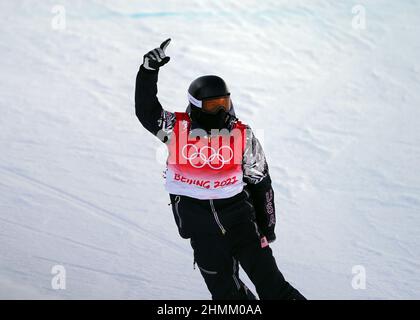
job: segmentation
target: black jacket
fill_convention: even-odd
[[[274,200],[274,192],[271,185],[271,181],[266,160],[261,146],[249,127],[247,127],[245,148],[243,156],[243,169],[245,186],[243,191],[231,198],[210,200],[201,200],[179,195],[170,195],[173,212],[180,234],[184,238],[189,238],[195,233],[211,233],[218,232],[227,233],[242,221],[250,219],[256,221],[256,232],[265,235],[269,241],[275,240],[274,228],[276,222]],[[164,142],[167,142],[176,121],[175,114],[163,109],[157,97],[157,91],[158,71],[150,71],[140,66],[136,81],[135,104],[136,116],[145,128]],[[233,122],[237,119],[233,117]]]

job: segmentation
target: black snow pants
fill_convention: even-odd
[[[257,293],[260,299],[295,299],[299,298],[299,294],[284,278],[277,266],[270,247],[261,248],[260,241],[255,230],[255,226],[252,222],[235,225],[235,228],[231,229],[224,235],[196,235],[191,238],[191,244],[194,250],[194,257],[197,265],[205,281],[213,299],[255,299],[254,295],[239,278],[239,264],[240,264],[256,288]]]
[[[170,195],[175,219],[180,233],[183,238],[189,238],[194,252],[194,259],[214,300],[244,300],[255,299],[254,295],[239,278],[239,263],[255,286],[259,298],[264,300],[273,299],[305,299],[302,295],[287,282],[278,268],[270,247],[261,245],[261,234],[255,219],[255,214],[253,206],[247,192],[243,192],[229,199],[209,200],[200,200],[184,196]]]

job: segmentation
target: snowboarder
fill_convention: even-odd
[[[239,121],[236,116],[228,87],[222,78],[211,75],[203,76],[193,81],[188,90],[189,103],[186,112],[170,112],[163,109],[157,97],[158,70],[170,60],[165,51],[171,40],[167,39],[157,48],[144,55],[142,64],[137,75],[135,99],[136,115],[144,127],[167,145],[169,150],[166,173],[166,188],[169,193],[175,221],[181,237],[190,240],[194,255],[194,262],[198,267],[213,299],[257,299],[254,295],[239,278],[239,263],[255,286],[260,299],[306,299],[286,281],[276,264],[269,244],[275,240],[275,217],[274,194],[266,160],[261,145],[248,126]]]

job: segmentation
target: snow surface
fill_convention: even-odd
[[[0,298],[103,299],[209,299],[210,295],[198,271],[192,268],[192,251],[188,242],[178,236],[163,183],[162,145],[141,126],[134,114],[134,91],[135,77],[143,55],[169,36],[173,39],[167,51],[172,60],[160,73],[159,98],[168,111],[185,110],[186,88],[195,77],[205,74],[219,74],[229,83],[237,113],[242,120],[252,126],[264,143],[276,194],[278,240],[272,246],[277,262],[285,276],[310,299],[420,299],[420,36],[420,0],[339,1],[330,0],[222,1],[122,1],[101,0],[43,1],[0,1]],[[55,264],[66,267],[66,290],[53,290],[51,269]],[[64,6],[66,13],[66,30],[52,29],[53,7],[58,4]],[[352,268],[357,265],[365,266],[367,280],[365,290],[354,290]],[[366,29],[352,28],[353,8],[358,3],[366,9]]]

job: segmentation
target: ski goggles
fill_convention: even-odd
[[[223,110],[228,113],[231,108],[231,100],[229,95],[218,97],[205,99],[201,100],[195,99],[192,95],[188,94],[189,101],[195,106],[201,108],[204,112],[212,114],[216,114],[219,110]]]

